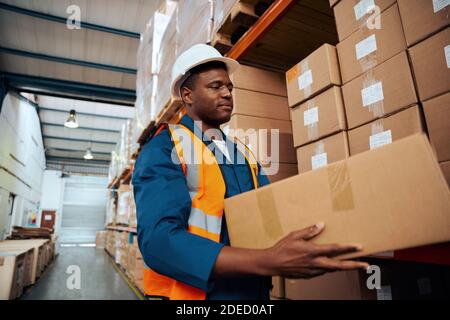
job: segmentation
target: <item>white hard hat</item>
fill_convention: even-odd
[[[185,51],[178,57],[173,66],[172,70],[171,93],[174,98],[180,98],[180,86],[190,75],[188,71],[197,66],[206,63],[213,61],[219,61],[225,63],[229,74],[233,73],[239,66],[239,63],[233,59],[224,57],[212,46],[204,44],[196,44]]]

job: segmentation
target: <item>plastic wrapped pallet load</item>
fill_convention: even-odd
[[[170,88],[171,78],[171,70],[176,58],[180,52],[177,40],[177,34],[178,8],[172,16],[161,41],[161,49],[159,53],[160,71],[158,75],[158,82],[156,86],[157,90],[156,89],[157,94],[155,104],[155,108],[151,110],[151,116],[157,117],[160,112],[169,102],[171,98]]]

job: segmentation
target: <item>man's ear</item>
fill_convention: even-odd
[[[181,97],[184,103],[190,105],[193,103],[192,98],[192,90],[187,87],[182,87],[181,90]]]

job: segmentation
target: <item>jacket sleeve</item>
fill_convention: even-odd
[[[147,266],[159,273],[208,292],[212,289],[213,282],[210,278],[217,256],[224,245],[202,237],[187,232],[188,223],[191,207],[191,201],[185,177],[179,164],[173,163],[171,156],[173,144],[167,131],[164,130],[144,146],[136,163],[133,175],[133,182],[138,224],[137,228],[139,246]]]

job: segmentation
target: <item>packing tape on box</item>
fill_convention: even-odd
[[[271,239],[276,240],[280,239],[284,234],[283,230],[275,203],[274,196],[271,188],[261,188],[256,191],[256,195],[258,206],[262,216],[263,220],[263,227],[265,232]]]
[[[325,151],[325,146],[323,142],[324,141],[319,141],[315,143],[315,149],[314,154],[311,158],[311,164],[312,170],[318,169],[318,168],[326,166],[328,163],[327,154]]]
[[[312,92],[313,76],[311,68],[310,68],[308,59],[306,59],[300,63],[300,74],[297,80],[298,80],[298,85],[300,90],[303,90],[304,94],[304,97],[307,98],[311,95]]]
[[[372,150],[385,145],[392,143],[392,134],[391,130],[385,130],[384,127],[384,119],[379,119],[375,121],[374,121],[371,126],[371,135],[369,138],[369,146],[370,150]]]
[[[287,71],[286,75],[287,79],[288,84],[289,83],[297,79],[299,75],[300,70],[299,66],[296,66]]]
[[[327,167],[328,181],[331,195],[332,199],[332,209],[335,211],[342,211],[351,210],[355,208],[354,201],[353,192],[351,184],[350,177],[347,164],[345,161],[341,161],[332,164]]]
[[[373,69],[377,64],[377,56],[376,35],[372,34],[356,45],[357,56],[362,54],[362,58],[358,60],[364,73],[361,91],[362,106],[368,108],[375,118],[378,118],[384,115],[384,94],[382,81],[376,79]],[[361,32],[367,34],[371,33],[365,24],[363,24]]]
[[[306,109],[303,114],[303,118],[304,124],[307,128],[307,136],[309,141],[313,141],[318,139],[319,134],[318,133],[319,111],[315,104],[315,99],[311,99],[306,102]]]

